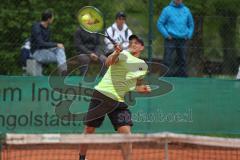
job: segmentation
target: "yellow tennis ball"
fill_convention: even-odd
[[[82,16],[81,20],[84,22],[89,22],[91,18],[92,17],[88,14],[86,14]]]

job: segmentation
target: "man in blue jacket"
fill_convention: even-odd
[[[178,71],[174,74],[168,73],[167,76],[175,76],[186,77],[187,75],[186,64],[187,40],[191,39],[193,34],[194,28],[194,23],[192,15],[189,9],[183,4],[183,0],[172,0],[172,1],[168,6],[164,8],[157,22],[157,28],[164,38],[164,55],[163,62],[166,66],[170,68],[173,61],[173,54],[176,49],[176,61],[179,66]]]
[[[47,10],[42,13],[42,17],[40,22],[37,22],[33,24],[31,34],[30,40],[31,44],[31,50],[32,56],[35,60],[41,64],[56,63],[58,64],[59,74],[62,75],[66,75],[67,73],[66,57],[64,47],[65,46],[61,43],[52,42],[50,39],[51,35],[51,32],[49,26],[53,23],[54,17],[53,12],[49,10]]]

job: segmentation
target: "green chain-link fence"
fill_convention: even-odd
[[[161,62],[164,54],[164,47],[163,38],[156,26],[157,20],[164,7],[170,3],[170,0],[136,0],[126,1],[108,0],[102,1],[96,0],[92,1],[60,0],[54,0],[50,2],[46,1],[32,0],[14,0],[2,2],[0,6],[1,9],[0,14],[1,19],[0,26],[1,35],[0,40],[0,57],[2,62],[0,65],[0,74],[5,75],[22,75],[20,59],[20,49],[25,39],[30,36],[32,22],[40,20],[40,16],[42,11],[48,8],[52,8],[56,16],[55,21],[51,28],[53,32],[53,40],[64,43],[66,49],[67,57],[69,58],[75,55],[75,49],[73,45],[73,35],[78,26],[76,19],[76,14],[78,10],[84,6],[89,5],[95,6],[101,10],[105,17],[105,27],[109,26],[114,22],[115,14],[119,11],[124,11],[127,15],[127,23],[129,27],[134,33],[139,35],[144,38],[146,46],[145,52],[141,56],[146,59]],[[233,77],[237,74],[239,63],[239,50],[240,46],[239,25],[239,4],[237,0],[215,0],[207,2],[202,0],[185,0],[184,4],[189,7],[193,15],[195,23],[195,29],[193,39],[189,41],[188,56],[188,74],[191,76],[204,76],[225,75]],[[51,68],[44,73],[48,74]]]

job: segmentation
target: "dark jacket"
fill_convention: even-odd
[[[49,28],[44,28],[46,27],[42,26],[40,22],[36,22],[38,23],[33,24],[32,28],[30,42],[31,40],[31,52],[34,53],[34,51],[38,50],[39,49],[47,49],[57,47],[57,43],[53,42],[50,41],[51,32]]]
[[[74,35],[74,43],[76,50],[77,54],[88,54],[95,53],[99,55],[101,54],[101,50],[100,48],[101,42],[100,44],[100,39],[99,35],[93,33],[89,33],[84,30],[80,28],[78,28]]]

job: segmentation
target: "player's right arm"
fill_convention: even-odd
[[[122,51],[122,47],[121,49],[120,45],[116,45],[115,47],[115,51],[110,55],[108,57],[106,60],[106,64],[108,68],[109,66],[114,64],[118,62],[119,58],[117,57],[119,56],[121,51]]]

